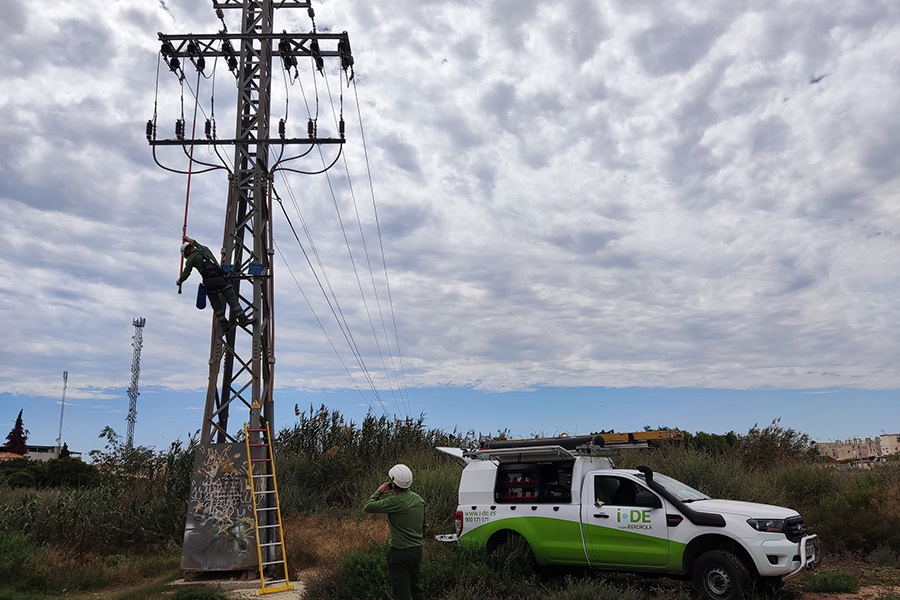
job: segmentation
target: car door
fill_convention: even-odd
[[[668,562],[669,545],[664,501],[634,478],[627,475],[596,472],[589,475],[582,494],[582,521],[587,553],[592,565],[602,566],[606,565],[642,567],[663,566]],[[646,506],[651,503],[657,507]]]

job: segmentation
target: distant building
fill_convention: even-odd
[[[858,438],[828,442],[817,443],[816,447],[821,455],[831,457],[838,461],[857,460],[870,460],[893,454],[900,453],[900,434],[886,434],[873,439],[869,438],[862,440]]]
[[[60,448],[56,446],[50,446],[28,445],[25,457],[32,460],[47,461],[58,457]],[[5,460],[12,460],[23,457],[21,455],[5,452],[0,452],[0,461]],[[69,452],[73,458],[80,458],[81,452]]]
[[[893,434],[885,434],[880,437],[882,455],[886,456],[894,454],[900,453],[900,433]]]

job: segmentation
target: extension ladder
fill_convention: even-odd
[[[260,580],[261,584],[259,594],[271,593],[294,589],[289,580],[284,543],[284,539],[269,428],[267,423],[264,429],[251,429],[244,423],[244,430],[247,452],[255,521]],[[266,581],[263,570],[268,567],[278,569],[279,564],[284,578]],[[261,533],[273,531],[277,534],[277,541],[264,543]],[[258,434],[262,437],[259,441],[251,442],[251,434]],[[274,517],[274,524],[270,524],[272,514]]]

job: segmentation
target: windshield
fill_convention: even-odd
[[[709,500],[710,497],[695,489],[681,482],[663,474],[654,473],[653,477],[653,481],[659,484],[669,492],[677,499],[683,502],[690,502],[700,500]],[[644,475],[640,473],[639,477],[645,479]]]

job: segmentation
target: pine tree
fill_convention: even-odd
[[[13,428],[6,438],[6,443],[4,447],[5,451],[24,456],[27,452],[27,439],[29,431],[24,429],[22,416],[23,410],[20,411]]]

